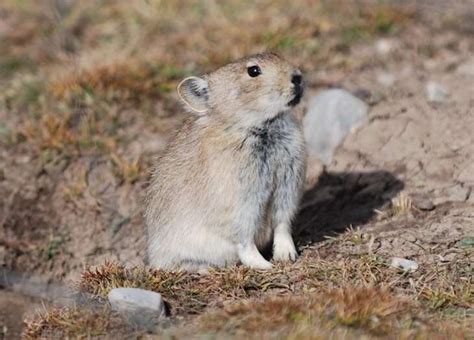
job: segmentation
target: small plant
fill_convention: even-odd
[[[48,261],[49,260],[50,260],[60,253],[62,245],[65,241],[64,237],[60,235],[58,236],[51,235],[49,239],[49,243],[48,243],[46,248],[44,251],[44,255]]]
[[[75,202],[79,199],[84,197],[84,194],[87,189],[87,185],[86,176],[84,172],[78,179],[74,181],[64,188],[64,197],[67,201],[71,202]]]
[[[23,126],[19,130],[19,134],[23,135],[28,142],[34,145],[40,150],[49,149],[54,150],[59,152],[63,152],[70,148],[74,148],[75,142],[75,136],[68,126],[68,115],[60,115],[46,114],[41,117],[39,123],[31,120],[26,121]]]
[[[132,161],[128,161],[122,157],[115,153],[111,153],[111,159],[115,175],[122,181],[124,181],[127,183],[133,183],[139,179],[142,172],[141,165],[139,157]]]
[[[412,199],[404,194],[405,193],[402,193],[392,200],[392,212],[394,216],[402,215],[411,212],[413,206]]]
[[[86,338],[102,336],[115,330],[116,331],[124,323],[112,318],[110,308],[106,307],[94,311],[90,309],[73,307],[74,308],[54,308],[48,311],[40,313],[35,317],[24,321],[25,327],[22,337],[26,339],[51,338]]]

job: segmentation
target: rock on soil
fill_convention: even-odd
[[[438,83],[431,81],[427,83],[426,88],[426,93],[428,100],[429,101],[435,103],[440,103],[444,101],[448,93],[445,87],[442,85]]]
[[[430,211],[434,210],[436,206],[435,205],[432,200],[429,199],[424,197],[416,197],[414,198],[413,199],[413,203],[415,207],[421,210],[426,211]]]
[[[386,39],[380,39],[376,41],[375,45],[375,49],[378,54],[382,56],[385,56],[389,54],[393,51],[396,46],[395,46],[394,42]]]
[[[410,260],[409,260],[402,258],[395,257],[391,259],[391,266],[397,268],[403,269],[405,271],[412,271],[412,272],[417,270],[419,266],[417,262]]]
[[[166,315],[166,308],[163,299],[159,293],[137,288],[115,288],[110,291],[108,295],[108,299],[113,309],[127,316],[131,317],[134,321],[143,322],[143,321],[148,322],[154,319],[156,320]]]
[[[364,102],[350,93],[342,89],[331,89],[322,92],[315,96],[309,99],[308,104],[307,113],[303,121],[304,133],[307,144],[308,152],[309,156],[320,160],[326,165],[330,164],[335,150],[344,140],[349,133],[363,124],[367,121],[368,105]]]

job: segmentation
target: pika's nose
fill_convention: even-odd
[[[291,80],[292,83],[296,86],[300,86],[302,83],[302,75],[300,74],[293,74]]]

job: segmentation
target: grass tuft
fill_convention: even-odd
[[[39,314],[35,317],[24,321],[25,327],[22,337],[26,339],[51,338],[86,338],[102,336],[106,335],[111,328],[112,324],[110,311],[108,307],[95,311],[89,309],[69,308],[54,308]]]
[[[402,193],[395,197],[392,201],[392,215],[396,216],[410,213],[413,207],[413,203],[411,198],[407,196],[403,193]]]
[[[339,289],[328,289],[316,294],[296,295],[280,297],[272,296],[259,300],[249,300],[228,305],[221,309],[210,311],[197,318],[190,334],[213,334],[218,337],[233,336],[245,336],[269,338],[273,337],[294,339],[303,338],[358,338],[362,337],[367,338],[386,336],[400,338],[422,338],[437,334],[445,336],[449,335],[443,327],[451,327],[446,325],[438,327],[427,321],[425,316],[419,314],[417,308],[406,300],[395,296],[385,289],[374,287],[357,287],[347,286]]]
[[[180,272],[171,272],[139,266],[129,268],[114,262],[107,262],[100,266],[86,268],[77,286],[80,291],[94,294],[102,303],[111,289],[118,287],[136,287],[159,292],[169,305],[174,326],[164,333],[172,336],[185,337],[190,335],[204,337],[209,334],[245,336],[304,338],[315,335],[325,338],[347,335],[355,339],[363,335],[370,337],[395,336],[402,338],[425,338],[438,334],[449,334],[462,339],[472,319],[468,312],[472,305],[472,279],[468,274],[468,264],[463,262],[448,270],[420,270],[414,273],[400,273],[391,268],[379,256],[365,255],[358,258],[329,261],[319,258],[302,257],[297,265],[290,266],[278,265],[270,271],[260,271],[242,267],[232,267],[212,270],[207,274]],[[36,322],[27,327],[27,333],[40,334],[35,329],[59,329],[66,334],[72,334],[72,321],[56,321],[83,317],[70,310],[58,311],[52,309],[52,316],[44,315]],[[97,327],[81,318],[78,323],[97,331],[106,329],[107,323],[103,322]],[[191,324],[181,325],[177,320],[197,315]],[[455,315],[454,321],[448,321],[447,315]],[[84,334],[82,329],[78,325],[80,334]]]
[[[103,98],[110,102],[122,101],[120,102],[132,101],[136,102],[145,99],[153,99],[160,98],[162,94],[170,91],[174,88],[176,80],[183,74],[177,71],[172,72],[172,68],[161,66],[156,63],[146,63],[138,60],[123,62],[118,62],[111,64],[98,66],[69,75],[61,79],[53,81],[50,85],[50,90],[53,96],[59,100],[71,102],[83,99],[85,95]]]

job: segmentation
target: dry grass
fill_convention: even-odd
[[[114,319],[109,308],[105,307],[102,309],[94,311],[90,309],[78,308],[54,308],[39,314],[35,317],[25,321],[25,328],[22,337],[26,339],[51,338],[87,338],[103,336],[113,331],[117,332],[117,328],[122,327],[120,320]]]
[[[357,287],[348,286],[338,289],[326,289],[321,292],[302,295],[268,296],[262,299],[245,299],[206,311],[191,322],[179,323],[169,329],[161,330],[163,336],[173,338],[244,337],[269,339],[273,337],[295,339],[303,338],[320,339],[331,337],[358,338],[376,338],[387,336],[394,338],[410,339],[417,338],[424,339],[434,336],[445,339],[452,338],[462,338],[466,335],[454,324],[447,322],[434,322],[406,299],[402,299],[383,289],[375,287]],[[25,337],[33,339],[47,335],[82,337],[96,336],[115,333],[128,327],[125,322],[113,316],[107,307],[99,313],[86,309],[65,308],[52,310],[26,322]]]
[[[437,334],[446,338],[448,334],[440,328],[436,328],[424,320],[413,305],[402,299],[396,297],[384,290],[372,287],[364,288],[348,287],[340,289],[333,289],[317,294],[311,294],[303,296],[269,297],[258,301],[250,300],[230,305],[220,310],[208,312],[195,321],[196,328],[203,334],[219,334],[271,338],[275,337],[295,339],[302,338],[311,338],[320,339],[333,337],[358,338],[363,337],[368,338],[386,336],[397,338],[414,338]]]
[[[111,102],[119,101],[124,102],[131,101],[138,102],[145,99],[156,99],[160,98],[162,94],[174,89],[179,72],[173,73],[165,68],[156,63],[144,63],[138,60],[95,66],[89,70],[83,70],[76,74],[68,75],[58,80],[53,80],[50,85],[50,91],[55,98],[61,101],[69,101],[80,100],[82,95],[86,93],[104,98]]]
[[[182,272],[170,272],[142,267],[127,268],[119,264],[110,262],[96,268],[90,268],[85,271],[79,283],[79,290],[103,297],[114,287],[137,287],[160,292],[171,305],[175,314],[192,314],[201,312],[206,307],[230,300],[261,296],[267,292],[290,293],[302,293],[349,286],[366,287],[381,285],[389,289],[411,297],[434,310],[448,307],[473,308],[472,289],[473,283],[469,273],[469,262],[459,262],[451,268],[431,268],[414,273],[399,272],[387,265],[385,259],[372,255],[368,255],[357,258],[329,261],[318,258],[304,257],[297,265],[289,267],[281,265],[272,271],[258,271],[243,267],[233,267],[225,269],[213,270],[207,275]]]
[[[129,161],[114,152],[111,157],[114,167],[114,172],[117,177],[123,181],[129,183],[133,183],[139,179],[142,173],[141,168],[142,167],[139,158]]]
[[[411,198],[407,196],[403,193],[400,193],[399,195],[392,200],[392,212],[395,216],[409,213],[412,209],[413,207],[413,203]]]
[[[217,270],[208,275],[201,275],[196,273],[172,272],[142,267],[127,268],[116,263],[107,263],[100,267],[87,269],[83,274],[79,286],[80,290],[100,296],[104,298],[113,287],[137,287],[156,291],[161,293],[170,304],[174,314],[195,314],[200,312],[209,305],[217,304],[225,300],[245,298],[252,296],[257,296],[271,289],[279,289],[287,292],[291,290],[287,276],[282,272],[274,272],[271,276],[264,272],[251,270],[243,267],[233,267],[226,270]]]
[[[76,287],[80,291],[90,293],[97,297],[100,303],[104,302],[109,291],[116,287],[137,287],[159,292],[170,306],[172,329],[154,329],[168,336],[187,337],[225,336],[250,337],[320,338],[337,337],[358,338],[362,336],[368,338],[384,336],[410,339],[417,338],[424,339],[434,336],[441,338],[464,338],[472,331],[473,285],[469,260],[456,262],[447,266],[421,268],[415,273],[402,272],[388,266],[383,258],[373,255],[364,255],[336,260],[326,260],[315,256],[303,256],[295,265],[281,264],[270,271],[260,271],[242,267],[235,267],[211,270],[209,274],[171,272],[139,266],[128,268],[115,262],[108,262],[101,266],[87,268]],[[84,315],[67,309],[39,316],[36,321],[28,323],[27,334],[37,334],[48,329],[56,329],[63,334],[72,334],[76,329],[80,335],[87,329],[98,333],[109,331],[108,322],[84,319]],[[104,313],[99,318],[110,319],[110,314]],[[336,246],[334,242],[327,242],[332,247]],[[183,318],[187,321],[183,324],[179,323]],[[75,324],[75,318],[81,319]]]
[[[4,13],[6,28],[1,32],[0,61],[0,109],[10,113],[13,122],[0,136],[0,142],[13,147],[18,147],[44,162],[53,158],[64,157],[72,161],[91,154],[104,156],[120,181],[132,183],[147,175],[142,164],[150,161],[141,155],[134,155],[128,159],[118,156],[127,154],[129,142],[138,138],[144,129],[148,132],[170,132],[182,117],[174,93],[177,81],[186,75],[202,73],[247,54],[273,49],[309,71],[334,67],[357,67],[347,53],[353,43],[380,35],[392,34],[410,22],[417,14],[411,6],[393,6],[386,4],[361,5],[356,2],[339,1],[331,2],[302,0],[290,3],[283,1],[242,2],[235,0],[223,2],[136,0],[126,4],[119,1],[102,2],[88,1],[84,2],[46,1],[42,2],[9,0],[0,3],[0,11]]]

